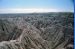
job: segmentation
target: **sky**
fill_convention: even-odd
[[[73,1],[71,0],[0,0],[0,13],[26,13],[39,12],[74,12],[74,8]]]

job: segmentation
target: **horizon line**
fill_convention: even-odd
[[[74,10],[63,10],[50,8],[9,8],[7,9],[0,9],[0,13],[42,13],[55,12],[74,12]]]
[[[37,14],[48,13],[75,13],[73,12],[45,12],[39,13],[33,12],[35,13],[0,13],[1,14]]]

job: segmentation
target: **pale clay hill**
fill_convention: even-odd
[[[20,37],[15,40],[5,41],[0,43],[0,49],[50,49],[48,43],[48,42],[43,39],[42,38],[39,34],[41,32],[39,30],[32,26],[27,24],[26,22],[20,21],[19,20],[18,25],[16,21],[16,25],[18,26],[18,28],[23,30],[21,33]],[[18,34],[18,33],[17,32],[17,34]]]
[[[73,41],[74,43],[73,38],[73,13],[47,13],[39,14],[33,13],[35,14],[6,14],[0,15],[0,20],[1,18],[0,23],[0,49],[73,49]],[[4,17],[5,16],[7,17]]]

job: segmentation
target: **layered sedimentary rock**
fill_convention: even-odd
[[[23,14],[25,15],[21,14],[15,14],[17,15],[13,14],[8,15],[10,14],[5,15],[8,17],[4,17],[0,18],[1,19],[0,22],[0,49],[73,49],[73,42],[74,44],[73,37],[73,22],[74,24],[73,19],[73,13],[44,13],[42,14],[36,13],[32,14]],[[3,16],[5,16],[4,14]]]
[[[50,47],[47,41],[46,41],[39,35],[40,31],[31,25],[27,25],[29,24],[22,22],[24,21],[19,20],[21,21],[19,21],[15,23],[17,26],[17,28],[22,29],[23,29],[20,36],[14,40],[6,41],[0,42],[0,49],[50,49]],[[15,35],[17,35],[16,33]],[[17,23],[18,23],[18,24],[17,25]],[[19,27],[19,25],[20,25],[20,26]],[[10,35],[10,37],[11,37],[11,36]]]

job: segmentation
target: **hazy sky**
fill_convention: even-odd
[[[74,6],[72,0],[0,0],[0,13],[16,13],[14,12],[18,13],[22,12],[20,13],[31,12],[73,12],[74,10]]]

